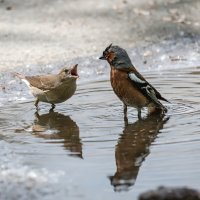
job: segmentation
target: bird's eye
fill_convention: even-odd
[[[65,69],[65,71],[64,69],[65,73],[68,73],[69,69]]]
[[[104,51],[103,54],[104,58],[108,53],[107,51]]]

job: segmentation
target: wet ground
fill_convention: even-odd
[[[135,108],[128,108],[129,125],[124,125],[122,105],[112,91],[109,81],[109,65],[97,59],[97,54],[91,57],[79,58],[63,63],[48,65],[27,65],[14,70],[28,74],[40,74],[50,72],[57,72],[63,64],[79,63],[79,73],[78,88],[76,94],[68,101],[57,106],[54,112],[49,112],[50,105],[40,103],[40,110],[37,114],[33,104],[34,99],[28,91],[26,86],[12,75],[13,70],[6,69],[1,74],[1,83],[0,104],[1,108],[0,119],[0,169],[0,198],[12,200],[17,199],[45,199],[52,200],[58,198],[62,200],[66,199],[136,199],[140,193],[149,189],[153,189],[160,185],[171,186],[187,186],[199,189],[200,181],[200,134],[199,130],[200,124],[200,96],[198,92],[200,83],[200,65],[199,38],[190,35],[172,40],[166,40],[160,43],[128,50],[132,60],[139,70],[172,104],[165,104],[169,112],[164,116],[158,116],[146,117],[146,110],[142,111],[144,119],[138,121]]]

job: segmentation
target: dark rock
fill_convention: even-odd
[[[155,190],[151,190],[141,194],[139,197],[139,200],[200,200],[200,192],[199,192],[196,190],[184,187],[182,188],[178,188],[164,187],[162,186]]]

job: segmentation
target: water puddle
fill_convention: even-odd
[[[200,171],[200,154],[200,110],[199,79],[200,69],[196,63],[198,59],[190,66],[191,60],[187,63],[185,59],[168,62],[162,67],[152,68],[161,56],[164,50],[160,44],[158,56],[147,59],[148,67],[143,63],[140,70],[144,75],[171,103],[167,104],[168,114],[161,116],[146,116],[146,110],[143,111],[144,120],[138,120],[136,110],[132,108],[128,109],[129,122],[126,126],[123,120],[123,111],[122,104],[113,93],[108,80],[108,68],[106,64],[100,64],[95,58],[80,59],[80,70],[83,78],[79,80],[77,93],[68,101],[56,106],[55,112],[49,112],[50,105],[41,103],[39,112],[35,111],[33,99],[23,84],[13,78],[9,71],[5,71],[1,80],[1,86],[7,81],[9,82],[1,92],[0,135],[0,145],[1,149],[0,156],[1,165],[0,182],[0,195],[4,200],[8,196],[10,200],[18,198],[23,199],[79,199],[135,199],[143,191],[154,188],[160,185],[173,186],[189,186],[199,189]],[[180,56],[189,59],[181,48]],[[94,68],[85,67],[90,59],[90,65],[98,66]],[[176,67],[172,68],[173,62],[176,62]],[[186,63],[183,68],[177,66],[182,66],[182,62]],[[33,73],[39,72],[33,68]],[[50,66],[49,71],[54,67]],[[153,50],[157,46],[152,46]],[[28,73],[30,68],[26,69]]]

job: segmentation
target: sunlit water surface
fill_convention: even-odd
[[[17,199],[25,200],[30,199],[44,199],[53,200],[57,198],[61,200],[70,199],[100,200],[105,199],[135,199],[140,193],[149,189],[153,189],[160,185],[171,186],[187,186],[200,189],[200,95],[199,91],[200,81],[200,67],[183,66],[185,68],[163,69],[145,70],[145,67],[140,70],[144,75],[164,96],[170,100],[172,104],[165,104],[169,112],[164,116],[146,117],[146,110],[143,111],[143,120],[138,121],[136,110],[132,108],[128,109],[129,124],[125,125],[123,119],[123,109],[121,103],[114,94],[109,83],[107,74],[99,76],[102,78],[91,78],[87,81],[87,75],[84,80],[79,79],[77,93],[68,101],[56,106],[55,112],[49,112],[50,105],[42,103],[40,105],[40,111],[36,113],[32,96],[28,94],[27,89],[24,85],[12,80],[9,84],[12,92],[6,91],[1,96],[0,129],[0,198],[12,200]]]

